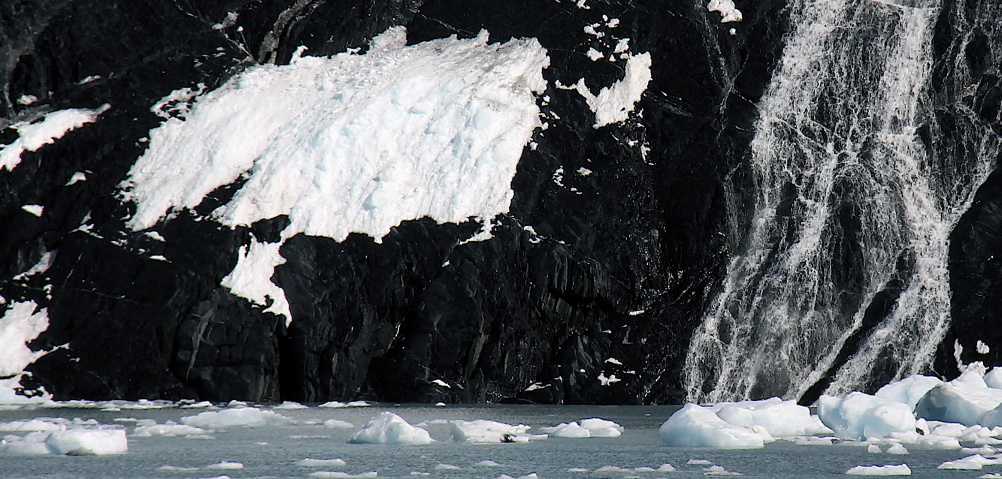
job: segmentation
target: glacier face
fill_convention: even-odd
[[[686,360],[700,362],[708,379],[720,374],[708,344],[741,344],[739,357],[777,339],[735,334],[770,329],[699,326],[707,316],[744,316],[723,291],[751,284],[796,284],[803,271],[777,281],[775,255],[764,254],[760,267],[737,268],[755,244],[747,238],[770,194],[767,143],[792,122],[803,131],[841,117],[833,102],[789,116],[772,107],[796,47],[790,2],[610,2],[488,1],[473,9],[460,0],[379,1],[350,10],[325,2],[235,0],[199,6],[158,0],[144,6],[38,0],[29,12],[0,5],[0,20],[17,27],[0,30],[0,143],[8,157],[25,129],[61,111],[90,112],[85,121],[33,149],[18,149],[16,166],[0,170],[0,308],[32,302],[48,316],[48,327],[35,338],[19,338],[34,360],[19,381],[29,389],[41,386],[59,398],[175,398],[275,400],[518,401],[597,403],[673,402],[713,387],[713,381],[684,381]],[[980,182],[966,173],[998,145],[998,9],[989,2],[947,1],[937,8],[923,4],[923,40],[912,50],[866,37],[868,29],[842,29],[884,50],[914,51],[927,79],[914,85],[918,116],[897,112],[882,131],[908,130],[907,146],[943,204],[963,204]],[[822,230],[841,232],[789,256],[817,258],[818,286],[800,298],[854,329],[829,332],[838,348],[792,359],[818,372],[794,387],[720,388],[722,397],[772,394],[794,396],[832,381],[859,350],[880,351],[881,322],[896,315],[926,258],[914,241],[868,243],[848,207]],[[936,355],[926,352],[920,366],[953,375],[953,342],[963,346],[962,359],[993,362],[1002,341],[981,325],[991,322],[999,238],[995,178],[991,175],[953,231],[948,250],[940,237],[937,272],[948,254],[951,317]],[[859,73],[859,104],[894,103],[867,94],[891,91],[849,53],[830,67]],[[860,257],[882,257],[886,278],[861,283]],[[890,24],[902,26],[915,7],[875,2]],[[790,178],[800,188],[820,177],[790,157]],[[864,388],[895,375],[893,364],[863,374]],[[762,229],[797,236],[793,213],[783,227]],[[835,92],[841,85],[819,77],[818,89]],[[792,210],[780,185],[776,210]],[[758,310],[794,310],[777,301]],[[783,152],[816,151],[809,142]],[[858,127],[842,133],[855,142]]]

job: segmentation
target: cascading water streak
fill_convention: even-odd
[[[756,191],[750,220],[731,226],[742,238],[716,296],[691,342],[684,374],[689,402],[711,402],[769,397],[798,398],[823,378],[834,392],[864,389],[875,375],[897,377],[926,370],[949,324],[948,234],[989,170],[990,160],[968,165],[966,189],[960,193],[941,191],[936,169],[917,133],[928,112],[928,83],[932,62],[931,41],[939,7],[931,2],[899,4],[866,0],[799,0],[791,5],[791,29],[783,55],[759,108],[760,115],[748,160]]]

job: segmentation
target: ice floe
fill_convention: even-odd
[[[433,441],[425,429],[413,426],[396,414],[386,411],[370,419],[366,425],[352,435],[349,442],[359,444],[419,445],[429,444]]]

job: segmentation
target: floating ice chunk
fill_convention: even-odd
[[[53,453],[45,442],[50,433],[47,431],[36,431],[28,433],[24,436],[10,435],[3,437],[0,441],[0,455],[47,455]]]
[[[434,469],[439,470],[460,470],[461,468],[457,466],[450,464],[441,463],[436,465]]]
[[[573,438],[588,438],[592,436],[589,430],[580,426],[577,422],[573,421],[569,423],[562,423],[551,428],[542,428],[542,430],[552,437]]]
[[[916,374],[889,384],[879,389],[875,395],[879,398],[885,399],[889,401],[895,401],[906,404],[914,410],[917,403],[933,388],[943,383],[937,378]]]
[[[315,459],[308,458],[297,461],[295,464],[299,466],[308,467],[344,467],[347,463],[342,459]]]
[[[663,464],[657,468],[657,472],[669,472],[676,471],[676,468],[669,463],[665,463]]]
[[[510,476],[506,474],[499,475],[497,479],[539,479],[539,476],[535,473],[531,473],[526,475],[517,477]]]
[[[713,476],[739,476],[743,474],[735,472],[728,471],[723,467],[718,465],[714,465],[705,469],[704,475]]]
[[[199,402],[195,402],[187,404],[182,404],[180,407],[184,409],[190,409],[209,408],[214,407],[213,403],[209,401],[201,401]]]
[[[371,405],[368,402],[364,401],[355,401],[347,402],[331,401],[319,405],[316,407],[329,408],[338,408],[361,407],[367,407]]]
[[[157,468],[158,471],[173,472],[194,472],[200,469],[196,467],[182,467],[170,465],[165,465]]]
[[[284,401],[284,402],[273,407],[273,409],[306,409],[309,407],[302,404],[296,402],[290,401]]]
[[[521,425],[513,425],[487,420],[481,420],[467,421],[456,420],[448,422],[454,439],[458,442],[485,443],[515,442],[528,431],[529,426]]]
[[[981,375],[976,371],[970,370],[950,382],[940,384],[930,390],[917,404],[915,409],[917,416],[930,420],[958,423],[970,426],[979,423],[992,426],[999,425],[993,422],[999,416],[991,415],[987,418],[987,422],[981,422],[982,416],[1002,404],[1002,390],[989,388]]]
[[[359,444],[420,445],[429,444],[433,441],[426,430],[412,426],[399,416],[390,412],[386,411],[370,419],[368,423],[359,430],[350,438],[349,442]]]
[[[132,436],[137,437],[166,436],[170,437],[179,436],[203,435],[211,432],[195,426],[180,424],[156,424],[154,425],[148,425],[138,426],[134,428]]]
[[[259,427],[269,425],[285,425],[291,422],[288,418],[273,412],[250,407],[239,407],[218,411],[207,411],[194,416],[186,416],[181,418],[181,422],[186,425],[209,429],[218,429],[232,427]]]
[[[597,475],[619,474],[624,475],[628,474],[632,474],[634,471],[630,469],[615,466],[607,465],[597,468],[593,473]]]
[[[890,446],[885,452],[888,454],[900,455],[904,455],[909,454],[909,451],[905,448],[903,444],[897,443]]]
[[[797,404],[792,400],[784,401],[778,398],[772,398],[759,401],[750,401],[731,403],[720,403],[712,408],[720,418],[732,425],[744,427],[759,426],[763,428],[773,437],[807,436],[832,432],[820,422],[817,416],[812,416],[808,408]]]
[[[128,449],[125,431],[120,429],[89,429],[76,428],[50,432],[46,442],[53,454],[78,455],[101,455],[125,453]]]
[[[907,432],[915,432],[916,421],[911,409],[906,404],[888,400],[858,392],[854,392],[842,399],[824,395],[817,402],[818,415],[823,423],[834,431],[839,438],[861,440],[873,437],[885,437],[892,433]]]
[[[492,460],[483,460],[473,465],[475,466],[486,467],[499,467],[502,465]]]
[[[591,437],[620,437],[624,431],[623,427],[615,422],[599,418],[589,418],[580,420],[580,426],[589,431]]]
[[[906,476],[911,475],[911,471],[907,464],[900,464],[902,465],[866,466],[856,466],[846,471],[846,474],[851,475],[863,475],[886,476]]]
[[[343,472],[331,471],[316,471],[308,474],[308,477],[325,479],[330,478],[338,479],[343,478],[356,478],[361,479],[374,478],[378,477],[378,473],[374,471],[358,474],[351,474]]]
[[[626,73],[623,80],[601,90],[598,95],[592,94],[582,78],[574,85],[574,89],[581,95],[594,113],[596,118],[593,127],[598,128],[614,123],[625,121],[629,118],[629,114],[640,99],[652,78],[651,71],[651,56],[648,52],[627,58]]]
[[[324,426],[329,429],[351,429],[355,427],[352,423],[336,419],[330,419],[323,422]]]
[[[748,429],[731,425],[716,415],[711,409],[690,403],[674,413],[660,428],[662,443],[667,446],[690,447],[739,448],[764,448],[764,442],[761,436]]]
[[[0,422],[0,431],[17,432],[50,431],[64,430],[66,426],[53,421],[38,419],[25,420],[5,422]]]
[[[224,461],[219,463],[208,465],[204,467],[205,469],[222,470],[238,470],[244,468],[244,464],[237,462]]]
[[[957,460],[944,462],[937,467],[938,469],[959,470],[980,470],[986,465],[1000,464],[1002,461],[995,459],[989,459],[979,454],[975,454]]]

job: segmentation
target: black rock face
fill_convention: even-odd
[[[728,215],[742,208],[727,198],[755,199],[744,163],[754,131],[756,108],[782,50],[786,23],[785,1],[765,0],[740,4],[744,21],[726,24],[701,1],[537,0],[469,2],[460,0],[145,2],[35,0],[0,4],[0,128],[65,108],[107,109],[93,122],[34,152],[24,152],[16,169],[0,172],[0,295],[9,302],[33,301],[48,312],[49,327],[30,347],[51,352],[28,366],[25,387],[43,387],[57,398],[143,398],[275,401],[379,400],[398,401],[600,403],[668,403],[682,400],[680,369],[692,334],[738,239],[729,235]],[[299,45],[317,57],[365,47],[370,38],[395,25],[405,25],[409,44],[454,35],[464,39],[487,29],[492,43],[518,37],[536,37],[551,57],[544,75],[550,85],[539,102],[548,128],[536,132],[519,163],[510,210],[497,218],[489,241],[466,241],[480,230],[480,223],[440,224],[427,218],[404,222],[379,241],[357,233],[340,242],[301,234],[285,241],[272,281],[287,293],[292,323],[230,292],[219,283],[235,266],[240,249],[252,241],[275,242],[290,220],[285,215],[233,230],[205,217],[241,187],[239,183],[218,189],[199,206],[158,224],[159,237],[131,231],[124,224],[136,207],[123,200],[119,185],[147,146],[149,131],[164,121],[149,109],[171,91],[203,84],[209,90],[256,63],[287,63]],[[1001,246],[997,189],[987,185],[954,235],[954,315],[959,329],[990,321],[996,308],[994,254]],[[966,120],[999,127],[997,27],[985,24],[960,40],[956,33],[964,14],[942,19],[936,43],[941,64],[962,56],[970,65],[967,77],[943,70],[941,91],[977,90],[943,110],[940,130]],[[623,62],[592,61],[588,49],[607,51],[621,38],[630,38],[630,51],[651,53],[653,79],[628,121],[599,128],[580,93],[554,86],[584,79],[594,92],[623,78]],[[620,21],[602,39],[583,30],[614,18]],[[20,277],[49,252],[51,265],[44,273]],[[13,142],[18,133],[0,129],[0,145]],[[22,209],[24,204],[45,207],[40,218]],[[88,180],[67,185],[76,172],[84,172]],[[933,146],[961,151],[963,144]],[[956,333],[965,346],[975,338]],[[980,117],[957,116],[973,109]]]

